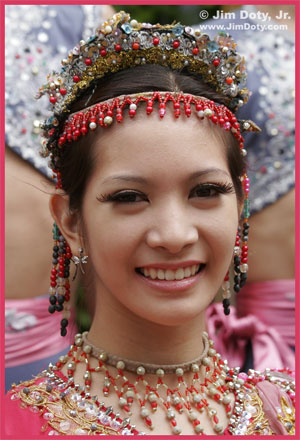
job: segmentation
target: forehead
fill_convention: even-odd
[[[144,172],[154,167],[158,169],[171,169],[175,168],[180,170],[195,165],[198,169],[200,164],[203,167],[219,167],[228,171],[226,156],[226,143],[230,139],[227,133],[206,119],[200,120],[195,114],[188,118],[183,114],[176,120],[170,108],[162,120],[154,110],[152,116],[146,116],[142,109],[133,119],[125,117],[121,124],[116,123],[98,132],[93,143],[93,148],[95,164],[99,172],[109,172],[128,167],[132,168],[137,167]]]

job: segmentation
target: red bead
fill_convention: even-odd
[[[195,48],[194,47],[192,51],[194,55],[197,55],[199,53],[199,49],[200,48],[196,47]]]
[[[51,273],[55,275],[57,272],[57,271],[54,267],[51,271]]]
[[[116,44],[115,46],[115,50],[116,52],[120,52],[122,50],[122,46],[120,44]]]
[[[153,40],[153,45],[156,46],[158,45],[160,40],[159,39],[158,37],[154,37]]]
[[[231,83],[232,85],[233,79],[231,77],[227,77],[226,79],[226,83],[230,85]]]
[[[52,286],[50,287],[56,287],[56,281],[51,281],[50,285]]]
[[[224,119],[222,118],[219,119],[219,124],[222,125],[224,124]]]
[[[56,99],[54,96],[51,96],[49,100],[52,104],[55,104],[57,100]]]
[[[66,95],[67,91],[65,88],[61,88],[60,90],[60,94],[62,95]]]
[[[211,118],[212,122],[216,124],[217,124],[218,120],[217,116],[213,115]]]
[[[217,416],[215,415],[213,418],[214,423],[218,424],[219,420]]]
[[[246,264],[248,260],[247,260],[246,256],[245,258],[242,258],[241,262],[244,264]]]
[[[173,48],[176,49],[180,46],[180,42],[177,40],[176,39],[173,43]]]
[[[81,130],[80,130],[83,135],[86,135],[88,131],[87,127],[85,126],[81,127]]]
[[[134,50],[138,50],[140,48],[140,44],[138,42],[134,42],[133,44],[132,42],[132,49]]]
[[[107,52],[103,47],[100,51],[100,55],[103,57],[107,55]]]
[[[220,59],[217,58],[213,60],[213,64],[216,68],[220,63]]]
[[[197,419],[193,421],[193,426],[196,426],[200,424],[200,421]]]
[[[85,60],[85,64],[88,66],[90,66],[92,64],[92,60],[90,58],[86,58]]]
[[[146,417],[145,420],[146,423],[149,427],[152,426],[152,422],[150,418],[148,417]]]
[[[248,246],[247,245],[243,245],[242,247],[242,251],[248,251]]]
[[[70,295],[66,294],[65,294],[64,298],[65,296],[65,300],[67,303],[70,299]]]
[[[51,275],[50,279],[52,280],[50,281],[56,281],[56,275],[52,274],[54,275]]]
[[[74,75],[73,77],[73,81],[76,83],[80,81],[80,77],[78,75]]]
[[[174,428],[177,424],[177,423],[175,419],[171,419],[171,423],[173,427],[174,425]]]

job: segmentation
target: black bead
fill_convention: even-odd
[[[58,252],[53,252],[53,255],[52,253],[53,258],[56,258],[54,259],[58,258],[58,254],[59,256]]]
[[[236,265],[240,265],[241,260],[240,257],[236,256],[234,256],[234,264]]]
[[[230,308],[224,308],[224,313],[227,317],[230,313]]]
[[[51,295],[49,298],[49,300],[50,304],[55,305],[56,303],[56,296],[55,295]]]
[[[63,295],[59,295],[58,294],[57,299],[58,304],[63,304],[65,300],[64,296]]]
[[[245,237],[248,236],[249,232],[248,230],[244,230],[243,233],[244,238]]]
[[[62,327],[61,330],[61,336],[63,337],[67,335],[67,329],[64,327]]]
[[[240,285],[238,284],[234,284],[234,287],[233,288],[236,293],[238,293],[240,290]]]
[[[53,251],[56,252],[57,252],[59,248],[58,247],[56,244],[54,247],[53,245]]]
[[[64,319],[61,320],[61,327],[65,327],[64,328],[68,326],[68,320],[64,318]]]
[[[58,311],[59,312],[63,310],[63,305],[61,304],[56,304],[55,308],[57,312]]]
[[[58,253],[61,255],[63,255],[65,253],[63,249],[59,249]]]
[[[241,276],[238,275],[234,276],[234,282],[235,284],[239,284],[240,282],[240,277]]]
[[[246,283],[247,279],[247,275],[248,274],[244,273],[240,275],[242,276],[241,277],[240,286],[243,287]]]
[[[245,228],[249,229],[250,226],[248,222],[246,222],[243,224],[244,230]]]
[[[53,314],[56,310],[56,306],[51,304],[52,305],[49,305],[48,309],[49,313]]]
[[[65,271],[64,274],[64,278],[68,278],[70,276],[70,272],[69,271]]]
[[[55,257],[52,261],[53,266],[54,265],[57,265],[58,263],[58,261]]]
[[[236,274],[239,274],[240,272],[240,266],[234,266],[234,270]]]
[[[223,299],[223,307],[226,308],[230,306],[230,300],[228,298],[224,298],[226,299]]]

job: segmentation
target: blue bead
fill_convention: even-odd
[[[125,24],[121,25],[121,27],[124,31],[126,34],[130,34],[131,33],[133,29],[131,25],[129,24]]]
[[[183,26],[179,25],[175,26],[172,30],[172,32],[175,36],[179,36],[183,34],[184,30]]]
[[[214,41],[209,41],[207,44],[207,50],[210,52],[216,52],[219,48],[219,44]]]

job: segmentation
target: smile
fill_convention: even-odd
[[[195,264],[190,266],[184,267],[180,267],[176,269],[149,268],[138,268],[137,271],[145,277],[154,280],[163,280],[167,281],[182,280],[186,278],[189,278],[199,273],[206,264]]]

